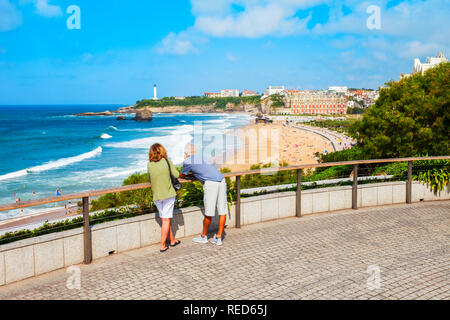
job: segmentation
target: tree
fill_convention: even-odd
[[[366,158],[381,158],[404,157],[423,154],[436,155],[447,155],[449,151],[449,132],[450,122],[449,118],[450,108],[450,63],[443,63],[438,66],[427,70],[424,75],[419,73],[404,78],[397,82],[391,81],[386,84],[386,88],[380,88],[380,95],[375,104],[365,112],[361,120],[355,122],[349,130],[357,140]]]

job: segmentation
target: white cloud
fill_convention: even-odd
[[[330,41],[331,46],[340,50],[361,45],[361,41],[365,42],[376,37],[384,38],[383,48],[377,47],[371,48],[377,52],[371,55],[378,61],[386,61],[392,54],[393,48],[402,50],[394,55],[400,56],[423,55],[439,49],[444,51],[450,47],[450,36],[448,38],[450,6],[449,0],[431,0],[427,1],[415,0],[404,1],[388,8],[389,0],[368,1],[344,0],[331,1],[323,0],[191,0],[192,8],[192,13],[195,19],[193,26],[177,34],[171,33],[163,40],[159,51],[163,53],[184,54],[197,52],[198,43],[194,40],[195,36],[222,38],[226,37],[257,38],[267,36],[279,37],[297,35],[325,38],[334,37]],[[369,6],[374,4],[379,6],[381,10],[381,30],[371,30],[367,28],[366,22],[370,15],[366,10]],[[308,22],[315,18],[312,12],[314,6],[327,4],[329,8],[329,14],[326,22],[318,23],[312,28],[308,28]],[[349,14],[343,14],[343,5],[351,9]]]
[[[18,27],[22,24],[22,16],[21,12],[17,10],[15,6],[8,0],[0,0],[0,32],[3,31],[9,31],[14,29]]]
[[[62,10],[60,6],[51,4],[49,3],[53,0],[19,0],[19,4],[24,5],[32,3],[35,7],[34,13],[35,13],[42,16],[50,18],[51,17],[62,16]]]
[[[288,7],[284,7],[275,3],[270,3],[266,5],[258,5],[252,6],[243,11],[236,14],[232,14],[221,17],[213,16],[201,16],[197,18],[193,28],[205,34],[217,37],[241,37],[254,38],[269,35],[282,36],[296,34],[305,31],[307,22],[311,19],[311,15],[303,19],[297,17],[293,17],[296,11]]]
[[[38,14],[45,17],[51,17],[60,16],[62,15],[62,11],[60,7],[60,6],[49,4],[50,0],[35,0],[36,12]]]
[[[238,60],[238,57],[234,56],[231,52],[227,52],[226,55],[226,59],[231,62],[234,62]]]
[[[185,31],[178,34],[171,32],[163,39],[160,45],[157,50],[160,54],[164,54],[183,55],[190,53],[195,53],[199,51],[194,47],[192,41],[188,37],[188,35]]]
[[[405,1],[389,8],[386,7],[388,1],[384,0],[380,4],[381,13],[380,11],[381,29],[377,30],[369,30],[365,24],[370,15],[365,10],[374,3],[368,2],[362,2],[353,7],[351,14],[344,16],[341,11],[340,7],[333,7],[330,12],[330,17],[329,21],[323,24],[319,24],[314,27],[313,32],[322,35],[349,34],[372,35],[378,34],[399,37],[404,37],[426,41],[446,43],[450,43],[450,39],[447,32],[450,28],[450,22],[448,18],[450,13],[450,3],[446,0],[437,0],[423,1],[419,0]]]

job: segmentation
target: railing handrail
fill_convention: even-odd
[[[364,160],[345,161],[324,163],[306,164],[292,166],[276,167],[272,167],[253,170],[224,173],[224,177],[233,177],[254,174],[258,174],[302,169],[309,168],[329,167],[336,166],[347,165],[380,163],[403,162],[423,160],[450,160],[450,155],[448,156],[414,157]],[[113,188],[87,191],[82,192],[51,197],[17,202],[19,203],[13,203],[0,205],[0,212],[3,211],[11,210],[58,202],[67,200],[80,199],[86,197],[91,197],[111,193],[144,189],[150,187],[151,183],[140,183],[142,184],[127,185]],[[179,179],[181,183],[193,181],[191,180]]]

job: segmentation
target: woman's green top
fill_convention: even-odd
[[[169,169],[166,161],[164,158],[157,162],[148,162],[147,168],[148,170],[148,177],[150,182],[153,195],[153,201],[170,198],[176,196],[176,192],[172,185],[169,173]],[[170,163],[171,170],[174,177],[179,178],[179,173],[175,167],[170,159],[168,159]]]

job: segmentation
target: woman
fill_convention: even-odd
[[[153,200],[158,210],[161,220],[162,218],[161,239],[161,243],[160,252],[166,252],[170,247],[166,245],[166,241],[169,236],[170,242],[170,246],[174,247],[180,243],[180,241],[175,239],[172,230],[171,221],[173,214],[176,192],[172,185],[169,170],[171,170],[173,176],[177,178],[179,177],[179,173],[167,155],[166,149],[160,143],[156,143],[151,146],[149,151],[148,176],[152,188]],[[169,169],[168,162],[171,164]]]

